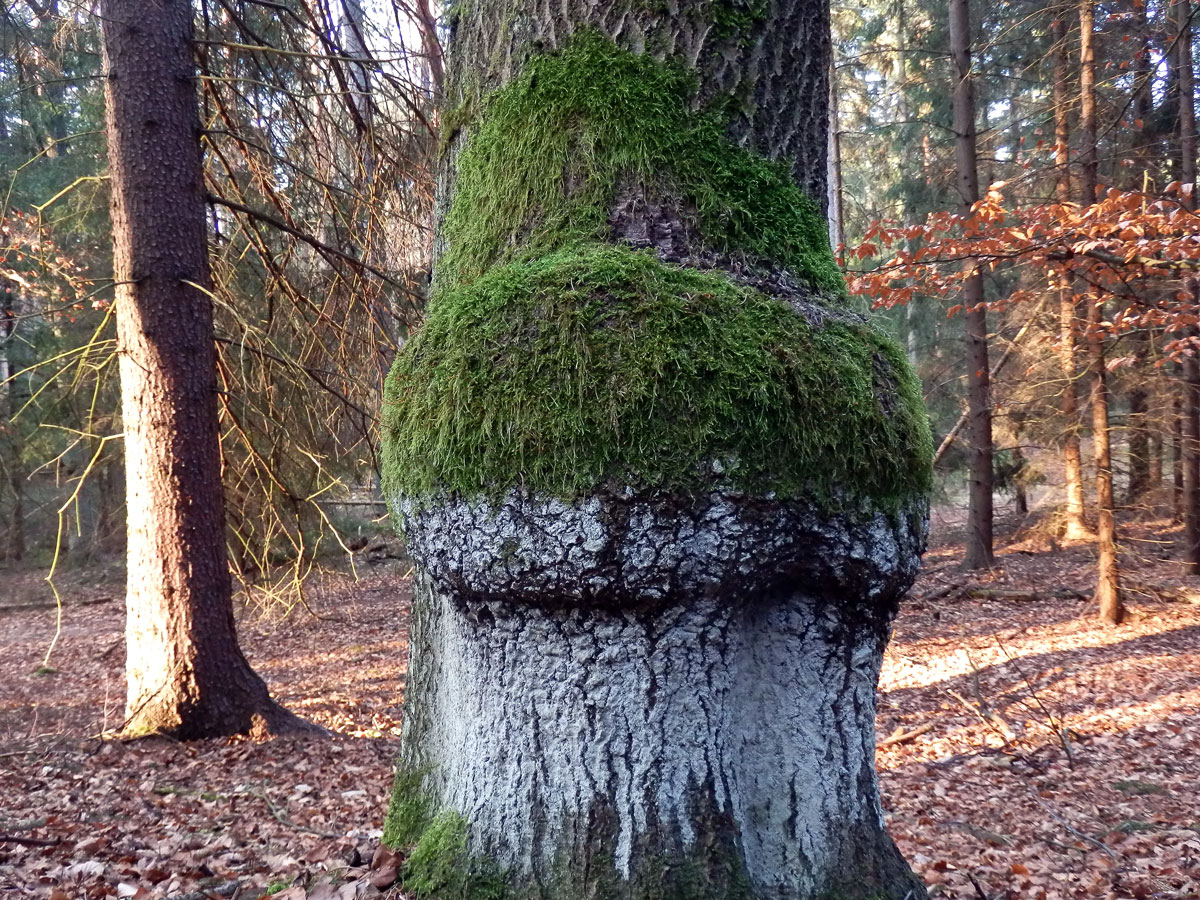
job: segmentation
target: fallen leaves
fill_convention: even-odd
[[[902,611],[884,666],[878,712],[879,766],[890,831],[935,897],[959,900],[1072,900],[1079,898],[1196,900],[1200,886],[1200,605],[1182,600],[1195,590],[1170,559],[1129,566],[1138,579],[1163,589],[1133,597],[1131,624],[1115,630],[1101,626],[1078,596],[1090,590],[1091,562],[1087,547],[1032,551],[1013,544],[982,592],[943,591],[960,549],[947,543],[932,550],[913,601]],[[328,584],[311,601],[321,616],[241,623],[246,651],[286,705],[336,732],[331,741],[122,742],[95,737],[119,721],[123,690],[121,654],[108,652],[123,626],[120,605],[68,606],[56,661],[58,675],[33,677],[53,628],[52,610],[20,610],[0,617],[0,886],[2,897],[46,900],[263,898],[279,900],[365,900],[389,891],[403,860],[378,849],[396,743],[406,664],[407,583],[396,573]]]

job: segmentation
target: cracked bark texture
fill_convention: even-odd
[[[500,864],[520,897],[581,897],[905,898],[924,894],[884,830],[874,767],[875,686],[896,600],[912,581],[925,537],[923,509],[898,516],[829,516],[810,506],[716,492],[698,499],[599,494],[573,504],[512,493],[500,503],[451,501],[430,505],[398,505],[419,571],[412,632],[412,666],[400,771],[422,774],[421,790],[435,808],[458,811],[471,826],[472,851]]]
[[[427,818],[448,810],[463,818],[469,854],[497,865],[512,896],[556,900],[583,898],[757,898],[761,900],[917,900],[926,894],[884,830],[874,764],[875,689],[882,655],[899,599],[914,579],[925,539],[926,503],[919,498],[888,514],[856,498],[853,484],[835,503],[746,495],[729,482],[720,453],[715,451],[706,487],[686,494],[608,484],[577,500],[554,499],[517,486],[492,498],[452,495],[389,497],[417,565],[404,731],[389,826],[419,807]],[[725,0],[691,3],[634,0],[463,0],[452,9],[446,105],[475,101],[516,78],[531,55],[553,52],[583,28],[599,32],[626,50],[681,62],[697,73],[696,106],[729,110],[728,137],[738,145],[789,164],[796,180],[819,204],[825,201],[829,51],[828,8],[824,0]],[[780,268],[748,272],[704,249],[687,224],[693,217],[656,184],[622,184],[608,209],[609,240],[652,250],[666,263],[716,270],[789,303],[814,326],[851,314],[830,308]],[[469,124],[447,137],[439,181],[439,215],[453,198],[455,160],[470,132]]]
[[[128,521],[127,658],[127,730],[131,733],[163,732],[186,739],[304,727],[300,721],[276,705],[237,645],[229,570],[226,562],[213,323],[205,229],[199,119],[191,44],[193,11],[187,0],[162,0],[151,5],[127,0],[104,0],[100,7],[103,32],[108,148],[111,174],[116,304],[126,464]]]
[[[459,0],[450,16],[445,109],[470,105],[516,78],[530,56],[555,51],[581,29],[600,33],[626,49],[684,63],[698,75],[695,107],[729,109],[728,136],[736,145],[789,165],[794,179],[824,213],[827,206],[829,60],[832,54],[828,3],[821,0],[707,0],[657,3],[629,0]],[[664,258],[693,257],[703,245],[686,225],[689,210],[679,207],[676,198],[659,193],[659,185],[628,184],[619,194],[609,214],[614,239],[658,249]],[[448,135],[440,163],[435,208],[438,219],[448,210],[453,196],[455,158],[471,131],[466,123]],[[435,259],[445,249],[441,234],[434,234]]]
[[[655,3],[629,0],[462,0],[450,24],[448,105],[464,100],[467,91],[491,92],[515,78],[531,55],[559,49],[574,33],[586,29],[601,33],[624,48],[686,63],[699,77],[696,106],[731,104],[734,110],[727,133],[735,143],[766,157],[789,163],[796,181],[820,204],[826,204],[828,71],[831,48],[828,4],[811,0],[709,0]]]

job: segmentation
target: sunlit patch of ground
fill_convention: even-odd
[[[1058,546],[1035,531],[1015,536],[986,577],[967,576],[956,567],[962,549],[949,540],[934,547],[885,659],[878,714],[881,780],[891,833],[935,895],[962,900],[1113,898],[1200,899],[1200,605],[1183,600],[1200,587],[1172,560],[1169,522],[1129,530],[1123,562],[1131,584],[1131,618],[1117,630],[1098,624],[1086,599],[961,599],[968,586],[1012,592],[1091,591],[1091,546]],[[237,883],[240,899],[291,883],[311,886],[323,877],[345,885],[378,836],[389,788],[407,664],[408,565],[391,564],[313,586],[304,607],[285,617],[244,615],[239,626],[247,655],[285,705],[336,732],[335,739],[318,743],[211,741],[185,745],[159,740],[123,743],[98,737],[122,722],[123,610],[113,578],[72,581],[50,673],[35,675],[56,629],[53,608],[2,609],[14,596],[45,603],[37,574],[0,574],[0,833],[27,843],[0,843],[0,897],[76,900],[139,890],[144,899]]]

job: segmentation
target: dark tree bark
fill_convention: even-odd
[[[1200,503],[1196,502],[1200,494],[1200,364],[1195,357],[1185,356],[1182,361],[1182,374],[1181,385],[1183,397],[1181,408],[1182,488],[1184,528],[1184,558],[1192,575],[1200,574]],[[1197,335],[1196,328],[1191,328],[1184,335],[1195,339]]]
[[[825,0],[740,4],[486,0],[462,7],[448,43],[438,252],[428,321],[397,358],[384,411],[384,489],[417,564],[404,730],[384,842],[410,851],[403,878],[414,893],[459,897],[501,881],[516,898],[883,898],[926,896],[883,828],[874,764],[874,691],[888,626],[922,550],[931,449],[916,382],[902,352],[845,310],[821,210],[827,198],[829,26]],[[859,383],[867,419],[887,427],[916,413],[908,449],[882,452],[851,426],[842,439],[805,450],[799,431],[741,447],[738,423],[761,403],[730,373],[748,359],[802,378],[804,343],[838,334],[875,347],[817,389],[769,406],[789,417]],[[723,295],[809,337],[765,351],[764,330],[704,320],[706,304]],[[842,476],[819,501],[812,480],[854,458],[870,471],[919,473],[914,486],[888,499]],[[770,235],[807,219],[804,256]],[[785,467],[807,455],[812,465],[798,483],[780,480]],[[752,484],[739,473],[755,470],[769,443],[781,451]],[[741,348],[709,354],[710,339],[734,333]],[[715,414],[703,392],[714,383],[729,401]],[[652,360],[635,378],[619,365],[643,356]],[[633,318],[629,341],[598,350]],[[662,423],[666,444],[645,436]]]
[[[1133,7],[1134,31],[1140,36],[1140,46],[1135,60],[1131,104],[1135,122],[1141,123],[1133,133],[1133,155],[1139,164],[1134,174],[1135,183],[1129,186],[1134,190],[1145,190],[1149,187],[1151,171],[1156,161],[1153,151],[1154,137],[1150,122],[1153,112],[1150,25],[1145,3]],[[1131,505],[1137,504],[1161,479],[1161,470],[1158,478],[1154,478],[1153,443],[1156,434],[1151,421],[1149,405],[1150,389],[1145,375],[1136,378],[1128,391],[1129,414],[1127,427],[1129,456],[1129,474],[1126,502]],[[1141,363],[1146,361],[1151,349],[1151,336],[1148,330],[1137,330],[1129,338],[1132,353]]]
[[[1184,557],[1192,574],[1200,574],[1200,366],[1195,357],[1184,357],[1182,367],[1181,441],[1182,463],[1182,506],[1185,529]],[[1184,206],[1192,211],[1196,210],[1197,151],[1194,94],[1194,74],[1191,47],[1191,0],[1177,0],[1171,6],[1171,19],[1176,36],[1175,63],[1178,98],[1179,179],[1185,187]],[[1194,296],[1200,296],[1200,283],[1194,280],[1188,285]],[[1193,327],[1188,334],[1195,340],[1199,333]]]
[[[186,0],[104,0],[101,5],[106,86],[106,122],[111,179],[117,314],[127,481],[128,570],[126,647],[127,729],[130,733],[161,732],[188,739],[286,727],[298,721],[273,703],[263,681],[251,670],[236,641],[226,554],[218,436],[216,373],[196,93],[192,55],[192,5]]]
[[[1098,561],[1096,599],[1101,618],[1112,624],[1119,624],[1124,616],[1120,587],[1116,540],[1116,529],[1110,442],[1109,405],[1103,329],[1103,297],[1093,294],[1088,302],[1088,350],[1092,388],[1093,443],[1096,462],[1096,497],[1098,528]],[[1099,189],[1095,97],[1094,22],[1094,0],[1080,0],[1080,60],[1081,202],[1085,206],[1095,203]]]
[[[7,546],[0,557],[18,561],[23,560],[26,552],[25,509],[26,476],[21,435],[14,420],[13,384],[10,379],[13,373],[10,354],[17,323],[14,294],[5,288],[0,294],[0,384],[0,444],[0,452],[4,453],[3,469],[13,495],[13,503],[7,529],[8,537]]]
[[[967,374],[969,465],[969,496],[965,566],[969,569],[989,568],[993,563],[993,446],[988,349],[988,330],[982,273],[977,266],[964,285],[963,294],[965,329],[965,362]],[[953,108],[958,178],[959,212],[965,216],[980,198],[977,168],[974,80],[971,68],[971,31],[968,0],[950,0],[950,39],[956,79],[954,84]]]

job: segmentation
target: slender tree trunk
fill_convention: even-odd
[[[1137,504],[1162,478],[1155,480],[1152,442],[1155,436],[1151,421],[1149,401],[1152,382],[1146,374],[1145,364],[1151,349],[1150,330],[1138,329],[1129,336],[1131,351],[1140,364],[1128,393],[1129,412],[1127,429],[1129,453],[1129,478],[1126,499],[1130,505]],[[1151,37],[1146,3],[1137,3],[1133,9],[1134,31],[1140,38],[1134,69],[1131,102],[1135,122],[1133,155],[1139,164],[1134,174],[1134,190],[1148,190],[1151,182],[1150,173],[1153,164],[1151,119],[1153,112],[1152,96]]]
[[[3,467],[13,494],[13,504],[8,525],[8,545],[3,556],[16,561],[23,560],[26,552],[25,507],[26,478],[23,441],[17,424],[13,419],[14,413],[11,350],[17,320],[14,294],[6,289],[2,292],[3,308],[0,312],[0,423],[3,423],[0,433],[4,438],[0,446],[5,456]]]
[[[117,314],[126,462],[128,522],[127,653],[127,728],[131,733],[164,732],[186,739],[247,732],[256,727],[283,727],[294,720],[273,703],[262,680],[251,669],[237,645],[226,556],[218,435],[214,337],[206,240],[196,86],[191,52],[192,8],[188,0],[104,0],[101,5],[106,86],[106,119],[111,179]]]
[[[1101,618],[1112,624],[1119,624],[1124,615],[1121,596],[1117,553],[1109,420],[1109,405],[1103,332],[1103,299],[1096,294],[1088,300],[1088,347],[1092,386],[1093,445],[1096,462],[1096,479],[1098,534],[1098,564],[1096,598]],[[1094,0],[1080,0],[1080,105],[1082,205],[1087,206],[1095,202],[1099,188],[1096,119],[1095,115]]]
[[[965,357],[967,376],[969,463],[969,497],[965,567],[969,569],[989,568],[993,563],[993,447],[988,354],[988,331],[982,272],[976,266],[964,285]],[[968,0],[949,0],[951,50],[956,74],[953,96],[954,127],[956,134],[956,155],[960,214],[967,215],[980,196],[977,170],[974,83],[971,67],[971,31]]]
[[[883,830],[873,760],[874,685],[897,593],[913,574],[923,528],[924,493],[904,495],[892,518],[871,498],[860,513],[817,512],[806,489],[776,488],[775,462],[755,489],[736,482],[723,461],[736,434],[725,425],[705,424],[686,490],[668,467],[639,462],[642,432],[660,404],[686,399],[691,416],[709,420],[680,363],[703,355],[705,303],[735,287],[740,303],[827,337],[834,320],[807,317],[832,272],[827,228],[829,23],[824,0],[778,0],[729,14],[725,5],[485,0],[462,7],[447,54],[446,103],[467,114],[442,155],[434,285],[427,323],[398,356],[385,409],[384,488],[417,563],[404,729],[384,843],[408,850],[404,887],[426,896],[482,896],[480,879],[504,882],[514,900],[689,898],[916,900],[926,895]],[[486,396],[498,379],[539,424],[491,440],[492,424],[421,413],[427,390],[451,389],[465,413],[508,421],[516,410]],[[730,416],[755,405],[728,366],[782,363],[756,348],[766,333],[755,326],[732,357],[720,351],[704,377],[728,391]],[[850,366],[878,390],[920,391],[900,349],[891,344]],[[808,221],[805,258],[764,242],[759,212],[773,209],[786,230]],[[932,472],[924,423],[918,447],[899,456],[858,445],[882,470]],[[580,414],[566,438],[556,391],[583,371],[590,386],[566,405]],[[638,384],[647,400],[631,418],[608,404],[606,390]],[[589,475],[581,487],[551,489],[545,467],[559,464]],[[656,363],[644,377],[613,379],[610,364],[644,355]],[[618,354],[596,352],[630,315],[642,325]],[[445,463],[409,449],[426,441],[460,447]],[[720,181],[723,171],[757,173],[755,193]],[[723,135],[695,110],[731,110]],[[473,305],[501,291],[496,315],[475,316]],[[746,227],[756,250],[725,244],[737,227]],[[736,455],[742,472],[757,467],[752,451]],[[486,473],[449,489],[463,470]],[[677,278],[697,290],[682,304]],[[823,470],[843,453],[821,450]],[[672,326],[650,328],[668,310]],[[743,327],[726,317],[719,334]],[[435,465],[424,482],[413,467]]]
[[[1163,479],[1163,470],[1164,442],[1161,430],[1162,421],[1161,408],[1156,407],[1155,414],[1155,424],[1160,427],[1153,427],[1149,429],[1150,433],[1148,444],[1149,468],[1149,485],[1152,490],[1158,490],[1161,486]]]
[[[1117,553],[1109,420],[1108,416],[1109,404],[1101,321],[1103,305],[1099,297],[1092,297],[1089,309],[1088,346],[1092,380],[1093,445],[1096,462],[1096,497],[1098,528],[1098,562],[1096,600],[1101,618],[1112,624],[1119,624],[1125,616],[1121,596]]]
[[[838,99],[837,70],[831,55],[829,82],[829,165],[828,188],[829,232],[831,244],[841,265],[845,237],[843,213],[843,179],[841,155],[841,140]]]
[[[1183,436],[1182,368],[1180,364],[1178,371],[1180,378],[1171,405],[1172,507],[1177,520],[1183,521],[1183,486],[1184,482],[1183,465]]]
[[[1182,363],[1183,395],[1181,406],[1182,504],[1185,529],[1185,558],[1192,574],[1200,574],[1200,364],[1194,356],[1185,356]],[[1183,186],[1185,207],[1194,212],[1197,207],[1197,146],[1194,95],[1194,75],[1191,44],[1191,0],[1176,0],[1171,6],[1171,17],[1176,35],[1175,56],[1178,97],[1179,178]],[[1200,282],[1191,280],[1188,287],[1196,297],[1200,297]],[[1200,331],[1192,327],[1185,335],[1195,340],[1200,337]]]
[[[1185,356],[1182,361],[1182,407],[1181,414],[1182,482],[1184,533],[1184,558],[1192,575],[1200,574],[1200,503],[1196,502],[1200,494],[1200,363],[1195,356]],[[1184,335],[1194,340],[1200,336],[1195,328],[1191,328]]]
[[[1094,0],[1079,0],[1080,42],[1080,115],[1079,122],[1081,135],[1079,160],[1081,173],[1080,184],[1082,205],[1086,207],[1096,202],[1099,187],[1095,83],[1095,69]]]
[[[1191,0],[1175,0],[1171,7],[1176,34],[1177,81],[1179,96],[1179,114],[1180,180],[1185,186],[1185,205],[1191,210],[1196,210],[1197,144],[1194,93],[1195,88],[1191,41]]]
[[[1065,486],[1064,537],[1069,540],[1089,539],[1093,536],[1085,523],[1084,495],[1080,446],[1077,386],[1078,374],[1076,344],[1078,328],[1078,309],[1072,279],[1064,273],[1059,280],[1059,361],[1064,383],[1061,396],[1061,407],[1064,423],[1064,435],[1062,447]],[[1059,9],[1054,22],[1054,54],[1053,98],[1055,131],[1056,199],[1063,204],[1071,203],[1071,178],[1069,162],[1068,38],[1067,9]]]

